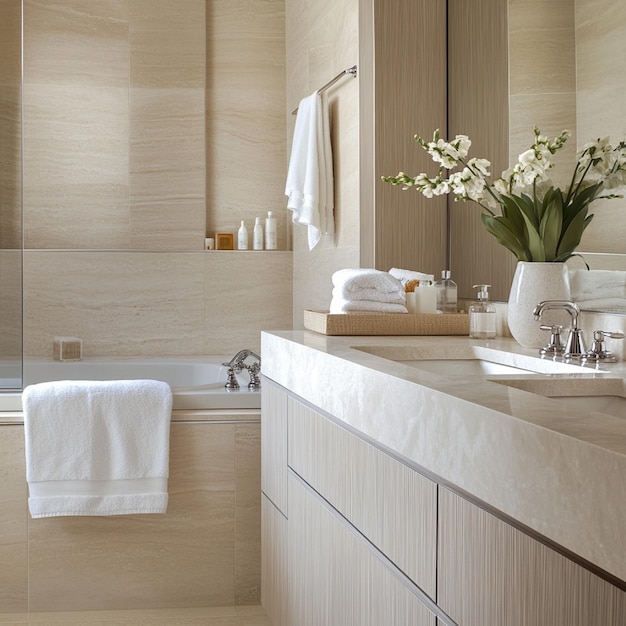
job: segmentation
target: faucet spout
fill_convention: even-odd
[[[582,338],[583,331],[578,328],[578,317],[580,313],[580,308],[576,303],[565,300],[549,300],[538,303],[533,310],[533,315],[535,320],[540,320],[545,310],[558,309],[562,309],[567,311],[570,315],[572,321],[565,349],[564,358],[568,359],[575,358],[580,358],[586,352]]]

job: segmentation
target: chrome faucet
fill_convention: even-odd
[[[255,390],[261,388],[260,379],[258,375],[261,368],[261,357],[250,349],[242,349],[228,362],[222,364],[228,368],[227,377],[227,381],[225,385],[225,389],[238,390],[240,386],[237,380],[236,375],[247,369],[250,377],[250,381],[247,387],[251,390]],[[246,365],[245,360],[249,357],[256,359],[252,365]]]
[[[544,311],[554,309],[562,309],[567,311],[570,315],[572,321],[563,355],[564,359],[581,358],[586,352],[583,340],[583,330],[578,328],[578,317],[580,313],[580,307],[575,303],[570,301],[560,300],[543,301],[536,305],[533,311],[534,320],[540,320]]]

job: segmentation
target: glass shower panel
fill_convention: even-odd
[[[0,391],[21,389],[22,380],[22,190],[22,0],[0,0]]]

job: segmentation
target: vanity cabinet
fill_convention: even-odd
[[[288,528],[289,542],[289,580],[290,625],[306,626],[435,626],[435,616],[416,596],[414,586],[407,582],[405,577],[341,516],[312,489],[293,473],[289,475],[289,487],[290,515]]]
[[[461,626],[623,626],[626,622],[626,593],[540,542],[442,486],[439,491],[439,506],[438,605]]]
[[[274,626],[545,626],[620,626],[626,625],[626,592],[541,541],[479,506],[445,482],[421,473],[416,466],[266,378],[263,387],[262,473],[263,497],[262,602]]]

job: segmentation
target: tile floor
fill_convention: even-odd
[[[261,606],[234,606],[230,607],[121,611],[54,613],[32,613],[27,617],[15,615],[0,614],[0,625],[5,626],[123,626],[272,626]]]

